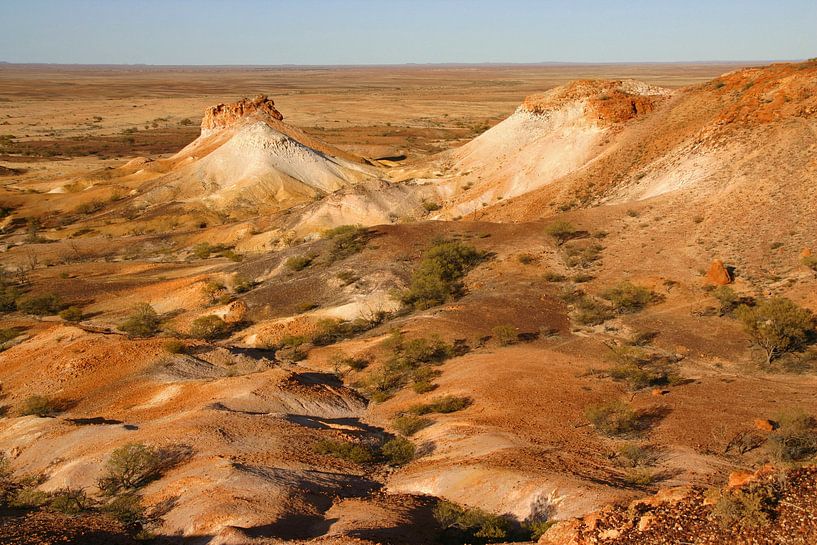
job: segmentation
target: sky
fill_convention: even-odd
[[[320,65],[347,64],[599,62],[659,62],[739,60],[793,60],[817,57],[817,0],[339,0],[0,0],[0,61],[29,63],[273,65],[290,64]]]

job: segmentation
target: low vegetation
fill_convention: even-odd
[[[751,483],[746,486],[723,490],[719,489],[711,489],[707,495],[709,501],[713,502],[713,514],[723,526],[738,526],[744,528],[758,527],[767,525],[775,515],[780,498],[780,494],[775,483],[764,482],[762,483]]]
[[[434,517],[443,530],[443,534],[439,540],[443,543],[460,543],[479,544],[522,541],[531,541],[536,533],[540,536],[548,526],[544,521],[535,523],[535,526],[523,527],[513,524],[509,518],[489,513],[480,509],[465,507],[452,502],[443,500],[438,502],[433,511]]]
[[[21,416],[37,416],[42,418],[56,415],[63,410],[63,405],[60,401],[50,397],[41,395],[33,395],[23,400],[20,405],[18,411]]]
[[[499,325],[492,328],[492,333],[494,337],[501,346],[506,346],[514,344],[518,341],[518,334],[517,330],[514,326],[507,324]]]
[[[798,350],[804,346],[814,334],[814,315],[807,309],[802,308],[786,298],[772,298],[763,300],[754,306],[744,305],[737,309],[736,315],[744,325],[744,329],[758,347],[762,349],[766,357],[767,365],[783,354]]]
[[[580,232],[571,223],[564,221],[558,221],[545,227],[545,233],[554,239],[558,245],[561,245],[573,238],[579,236]]]
[[[331,241],[331,245],[329,253],[329,258],[330,262],[338,261],[349,257],[362,251],[366,246],[371,236],[370,231],[360,226],[350,225],[344,225],[323,232],[323,238]]]
[[[485,259],[486,255],[471,246],[455,241],[441,241],[434,244],[426,251],[413,275],[408,289],[401,294],[401,301],[407,306],[419,310],[430,308],[461,296],[463,292],[462,280],[467,273]]]
[[[83,318],[83,311],[79,308],[75,306],[70,306],[59,312],[59,317],[66,321],[71,322],[80,322]]]
[[[411,436],[423,429],[429,426],[434,422],[431,419],[411,414],[407,414],[403,415],[399,415],[392,420],[392,426],[400,433],[405,436]]]
[[[779,414],[775,420],[777,427],[768,437],[766,447],[773,459],[782,462],[798,462],[807,460],[817,455],[817,419],[799,410],[790,410]]]
[[[309,267],[313,263],[314,257],[310,256],[305,256],[294,256],[287,259],[284,264],[286,267],[294,271],[301,271]]]
[[[595,429],[604,435],[616,437],[629,436],[634,434],[641,429],[639,416],[638,412],[627,403],[619,400],[614,400],[588,406],[585,410],[585,416]]]
[[[132,337],[146,337],[154,335],[159,331],[159,327],[161,322],[159,316],[149,303],[139,303],[133,309],[129,316],[118,328]]]
[[[28,297],[17,301],[16,305],[18,310],[27,314],[38,316],[56,315],[61,310],[62,306],[59,297],[55,294],[49,293]]]
[[[196,338],[207,340],[213,340],[227,336],[231,330],[231,326],[218,316],[214,315],[207,315],[195,319],[191,324],[190,335]]]
[[[454,355],[461,353],[457,346],[448,344],[438,337],[427,338],[406,339],[402,333],[395,332],[385,341],[384,345],[391,353],[380,372],[370,375],[366,384],[366,389],[374,401],[384,401],[411,382],[415,384],[415,392],[419,389],[418,393],[423,393],[434,389],[431,380],[436,377],[436,372],[429,367],[439,365]]]
[[[601,257],[603,246],[597,243],[585,244],[575,243],[565,244],[562,248],[565,263],[568,267],[580,269],[588,269],[595,265]]]
[[[657,295],[647,288],[624,281],[604,291],[601,296],[610,302],[614,310],[620,313],[633,313],[641,310],[656,299]]]
[[[682,383],[683,379],[676,367],[675,358],[659,352],[636,346],[613,347],[615,362],[609,371],[610,377],[617,381],[625,382],[631,391],[636,391],[646,388],[676,385]]]
[[[380,444],[371,444],[360,442],[353,442],[324,439],[320,440],[313,445],[313,450],[318,454],[331,456],[362,465],[377,463],[384,463],[395,466],[403,465],[409,462],[414,458],[416,449],[413,443],[404,437],[394,437]]]
[[[434,413],[445,414],[456,412],[464,409],[468,407],[472,404],[471,398],[464,396],[457,396],[449,395],[436,398],[428,403],[414,405],[410,410],[412,414],[420,416]]]

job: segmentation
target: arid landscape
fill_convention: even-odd
[[[344,67],[167,67],[0,64],[0,543],[344,544],[540,543],[545,545],[698,544],[809,545],[817,542],[817,152],[817,60],[782,63],[439,65]]]

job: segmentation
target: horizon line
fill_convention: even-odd
[[[161,68],[354,68],[367,67],[371,68],[386,67],[454,67],[519,66],[592,66],[607,65],[612,66],[623,65],[693,65],[742,64],[767,63],[788,63],[803,62],[810,59],[760,59],[738,60],[689,60],[667,61],[549,61],[527,62],[423,62],[389,63],[325,64],[293,63],[271,64],[163,64],[141,63],[84,63],[18,62],[0,61],[0,66],[30,67],[84,67]]]

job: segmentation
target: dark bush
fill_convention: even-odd
[[[402,437],[396,437],[387,441],[382,445],[380,450],[381,454],[389,465],[397,466],[406,464],[414,459],[416,448],[412,442]]]
[[[769,436],[767,442],[767,448],[774,459],[783,462],[797,462],[809,459],[817,453],[817,421],[811,416],[801,411],[794,410],[781,413],[775,420],[778,426]]]
[[[410,410],[411,413],[421,416],[426,414],[439,413],[444,414],[456,412],[464,409],[472,404],[471,398],[467,397],[450,395],[437,398],[428,403],[415,405]]]
[[[558,245],[562,245],[567,241],[577,236],[580,232],[571,223],[564,221],[558,221],[552,224],[551,224],[545,228],[545,232],[549,235],[556,241]]]
[[[103,493],[111,496],[119,493],[137,490],[160,476],[167,463],[159,450],[141,443],[129,443],[112,451],[105,466],[106,472],[98,481],[98,486]]]
[[[56,294],[48,293],[23,299],[17,302],[17,307],[21,312],[38,316],[53,315],[58,313],[61,308],[60,298]]]
[[[628,404],[621,401],[616,400],[588,406],[585,410],[585,416],[588,420],[597,430],[605,435],[612,436],[625,436],[630,435],[638,431],[640,427],[640,421],[638,413]]]
[[[404,436],[411,436],[423,429],[431,425],[434,422],[430,419],[415,415],[408,414],[398,416],[393,419],[392,422],[393,427]]]
[[[311,265],[314,259],[313,257],[307,256],[295,256],[288,258],[285,262],[285,266],[294,271],[300,271],[305,269]]]
[[[226,323],[223,319],[215,315],[207,315],[195,319],[191,324],[190,333],[192,337],[208,340],[212,340],[224,337],[230,333],[231,329],[230,325]]]
[[[615,310],[621,313],[630,313],[640,311],[657,298],[656,294],[647,288],[635,285],[629,282],[625,281],[613,287],[608,289],[602,293],[602,297],[610,302]]]
[[[372,234],[366,229],[359,226],[349,225],[343,225],[323,232],[323,238],[331,240],[332,244],[330,250],[330,261],[338,261],[360,252],[365,248]]]
[[[375,458],[375,454],[372,448],[364,444],[336,441],[325,439],[317,442],[313,447],[314,451],[319,454],[328,455],[350,461],[357,464],[365,464],[373,462]]]
[[[438,242],[426,251],[418,267],[413,274],[409,288],[402,293],[401,299],[404,304],[419,310],[430,308],[460,296],[463,290],[462,280],[466,273],[479,264],[486,256],[472,247],[459,242]]]
[[[131,336],[138,337],[147,337],[155,334],[159,331],[160,320],[158,315],[149,303],[139,303],[134,308],[132,312],[119,329]]]
[[[55,415],[63,410],[62,403],[58,400],[46,396],[38,395],[34,395],[25,399],[21,404],[18,411],[21,416],[25,416],[34,415],[40,417],[47,417]]]
[[[75,306],[69,306],[69,307],[59,312],[60,318],[69,322],[77,322],[81,321],[83,317],[83,313],[81,309]]]
[[[742,321],[746,331],[753,340],[765,352],[767,365],[784,353],[794,351],[802,347],[814,332],[814,315],[807,309],[802,308],[786,298],[772,298],[761,301],[754,307],[744,305],[737,309],[736,313],[738,318]]]

